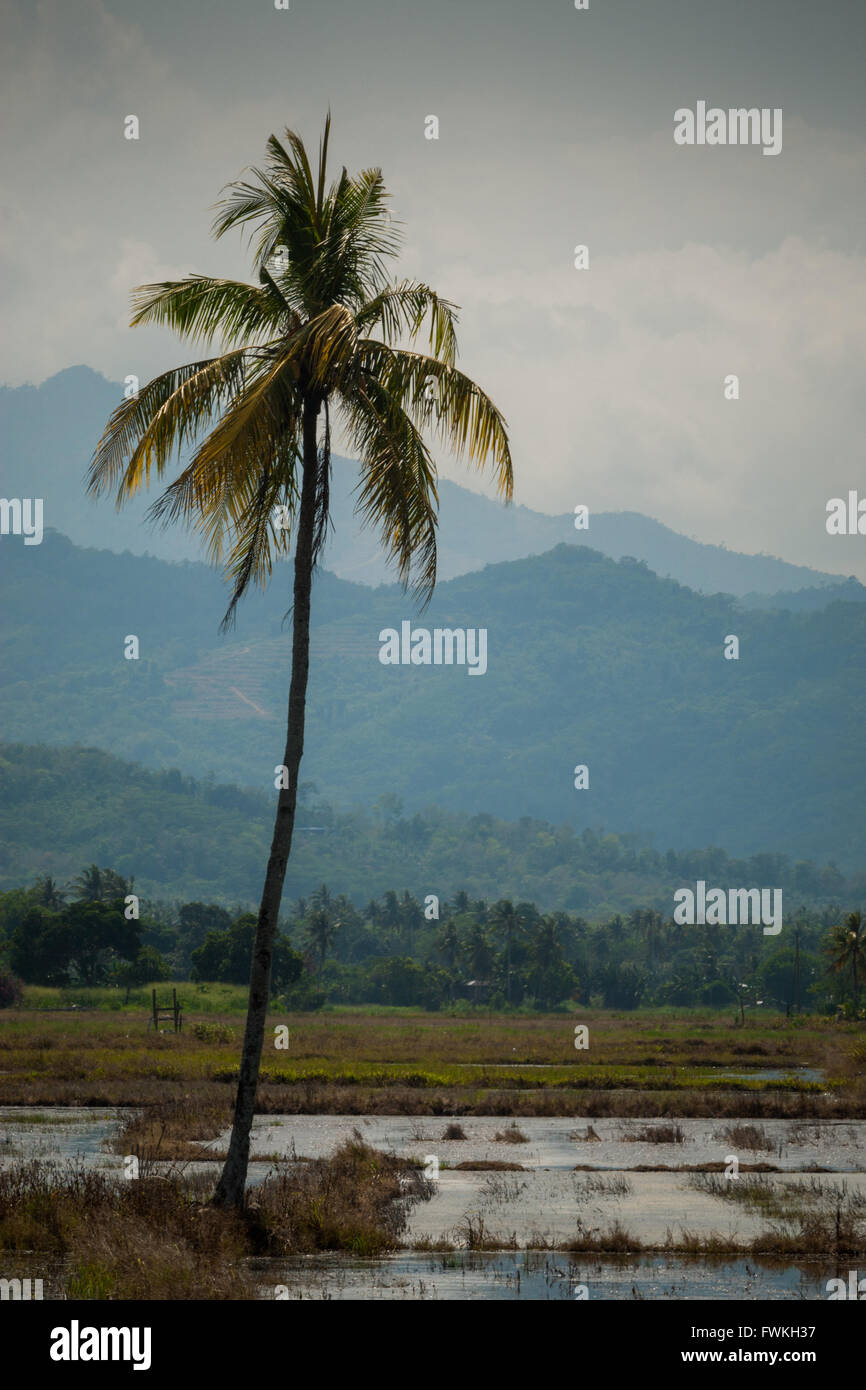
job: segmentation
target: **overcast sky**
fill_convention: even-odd
[[[829,538],[824,527],[827,498],[866,487],[863,459],[866,175],[866,7],[861,0],[592,0],[584,13],[567,0],[294,0],[281,12],[268,0],[4,0],[2,11],[0,250],[3,316],[0,383],[39,382],[66,366],[84,362],[116,381],[133,372],[143,379],[196,353],[164,332],[128,328],[128,293],[136,283],[199,272],[245,276],[248,269],[241,238],[210,239],[211,207],[223,185],[261,158],[267,134],[291,125],[315,147],[327,106],[333,111],[332,157],[350,168],[381,165],[407,240],[398,273],[418,276],[461,305],[461,364],[493,397],[509,420],[520,502],[548,512],[590,508],[640,510],[696,538],[866,578],[866,537]],[[754,147],[680,147],[673,141],[674,111],[702,100],[719,107],[783,108],[783,149],[775,158]],[[725,401],[722,382],[729,372],[740,376],[740,400]],[[127,114],[140,117],[140,141],[122,138]],[[589,245],[590,270],[573,268],[577,243]],[[445,457],[443,474],[482,487]],[[439,141],[424,139],[425,116],[439,117]]]

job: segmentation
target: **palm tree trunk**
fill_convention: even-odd
[[[249,1000],[232,1131],[227,1158],[213,1198],[214,1205],[239,1207],[243,1204],[249,1159],[250,1139],[270,992],[272,956],[285,875],[292,842],[300,765],[303,752],[306,694],[308,680],[310,611],[317,484],[317,419],[320,401],[308,396],[304,406],[303,429],[303,474],[295,553],[292,662],[285,755],[288,785],[279,791],[274,831],[259,911],[252,958]]]

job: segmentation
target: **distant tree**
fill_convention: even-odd
[[[534,925],[530,937],[529,951],[530,967],[527,979],[527,987],[542,1009],[559,1002],[573,991],[576,983],[572,970],[565,961],[557,922],[552,916],[546,916]]]
[[[230,928],[232,921],[231,914],[219,905],[194,901],[181,905],[178,912],[179,924],[177,934],[177,948],[172,957],[183,974],[190,970],[192,952],[202,945],[210,932],[225,932]]]
[[[117,963],[113,972],[113,977],[117,984],[126,989],[124,1003],[128,1003],[131,989],[147,984],[161,982],[171,978],[171,970],[169,965],[155,948],[146,945],[142,947],[137,956],[132,961],[122,960]]]
[[[324,965],[328,952],[333,944],[337,929],[328,912],[321,908],[316,908],[309,913],[304,923],[304,939],[318,959],[320,966]]]
[[[399,913],[402,936],[410,956],[414,953],[415,932],[423,925],[425,919],[419,903],[406,889],[399,905]]]
[[[226,983],[247,984],[250,971],[250,953],[255,936],[257,919],[253,913],[242,913],[226,930],[209,932],[201,946],[191,953],[191,978],[195,980],[208,980]],[[303,973],[303,959],[291,946],[285,936],[278,934],[274,943],[274,954],[271,976],[275,993],[295,983]]]
[[[83,899],[66,906],[60,914],[36,906],[29,911],[12,938],[10,957],[12,968],[26,980],[33,983],[63,985],[75,978],[88,987],[104,980],[117,957],[132,961],[141,949],[141,924],[135,920],[127,920],[116,904]]]
[[[471,924],[462,944],[462,951],[467,968],[472,977],[478,979],[488,979],[493,963],[493,953],[490,942],[484,929],[478,921]]]
[[[860,967],[866,948],[866,934],[861,912],[852,912],[845,920],[844,924],[838,924],[832,928],[824,949],[829,961],[831,971],[842,976],[850,972],[851,976],[854,1007],[855,1013],[859,1010],[859,981]]]
[[[70,956],[68,942],[60,916],[47,908],[32,906],[24,914],[11,939],[9,957],[12,970],[26,982],[45,985],[62,986],[68,984]]]
[[[370,978],[375,990],[375,997],[385,1004],[405,1007],[421,1003],[426,992],[425,969],[416,962],[407,957],[389,956],[380,959],[373,964],[370,970]]]
[[[331,906],[331,894],[326,884],[323,883],[317,888],[312,891],[310,895],[310,902],[313,908],[329,913]]]
[[[515,908],[511,900],[502,898],[489,909],[488,920],[495,936],[505,943],[506,961],[506,999],[509,1005],[512,1001],[512,972],[511,967],[512,959],[512,943],[524,925],[525,919]]]
[[[54,910],[62,908],[65,902],[65,892],[51,876],[47,875],[37,880],[33,890],[34,901],[39,905]]]
[[[101,869],[94,863],[83,870],[70,886],[79,901],[100,902],[108,902],[124,898],[131,893],[134,881],[131,877],[128,881],[111,869]]]
[[[453,918],[448,918],[441,927],[436,943],[436,951],[444,960],[450,972],[454,970],[460,944],[459,935]]]
[[[8,971],[0,969],[0,1009],[7,1008],[19,1004],[23,997],[23,988],[22,981],[15,975]]]

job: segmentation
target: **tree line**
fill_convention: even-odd
[[[361,906],[323,885],[288,906],[275,941],[271,997],[287,1008],[317,1008],[327,1003],[414,1006],[426,1008],[553,1010],[583,1005],[626,1010],[648,1007],[766,1008],[795,1012],[840,1010],[855,1017],[860,1012],[866,935],[861,914],[836,908],[803,910],[770,942],[752,927],[681,926],[648,907],[591,924],[577,914],[543,911],[532,902],[472,897],[463,889],[442,903],[391,890]],[[124,989],[168,979],[247,984],[256,919],[248,910],[199,901],[173,903],[142,899],[138,918],[126,916],[134,880],[93,864],[63,888],[50,876],[0,895],[0,969],[5,969],[6,987],[0,981],[0,1004],[15,1002],[14,980],[56,986],[114,985]]]

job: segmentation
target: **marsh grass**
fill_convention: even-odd
[[[576,1234],[566,1241],[558,1244],[556,1248],[565,1251],[575,1252],[626,1253],[638,1252],[643,1249],[641,1241],[624,1227],[620,1221],[616,1220],[606,1229],[589,1227],[578,1217]]]
[[[495,1133],[493,1141],[502,1142],[513,1144],[530,1142],[528,1136],[522,1132],[516,1122],[512,1122],[512,1124]]]
[[[633,1190],[632,1184],[624,1174],[618,1173],[611,1174],[592,1173],[573,1179],[573,1193],[575,1200],[579,1203],[606,1197],[621,1198],[631,1194]]]
[[[488,1229],[483,1213],[477,1212],[466,1212],[455,1230],[456,1238],[465,1250],[480,1251],[515,1250],[519,1248],[516,1232],[509,1235],[497,1234]]]
[[[485,1202],[498,1205],[517,1201],[521,1193],[527,1189],[527,1183],[500,1171],[491,1171],[480,1188],[480,1196]]]
[[[726,1126],[714,1135],[715,1139],[741,1150],[769,1152],[776,1147],[776,1142],[767,1135],[766,1131],[759,1126],[746,1124],[739,1124]]]
[[[68,1280],[67,1296],[86,1298],[195,1299],[251,1298],[256,1294],[239,1263],[246,1252],[243,1221],[238,1215],[218,1213],[202,1205],[202,1192],[178,1179],[148,1178],[119,1182],[103,1173],[36,1161],[0,1173],[0,1250],[36,1252],[65,1258]]]
[[[614,1118],[669,1122],[685,1116],[750,1123],[773,1117],[808,1120],[866,1117],[866,1078],[855,1054],[860,1045],[855,1025],[829,1020],[755,1019],[739,1030],[726,1015],[681,1012],[628,1014],[593,1011],[593,1060],[575,1059],[572,1029],[562,1015],[485,1015],[485,1021],[409,1010],[344,1008],[313,1014],[277,1014],[272,1019],[291,1025],[292,1053],[265,1051],[257,1102],[258,1113],[435,1116],[456,1122],[473,1115]],[[8,1104],[142,1107],[191,1097],[231,1107],[240,1053],[239,1014],[247,1001],[244,987],[182,983],[177,986],[186,1015],[183,1034],[148,1031],[148,991],[135,991],[130,1008],[118,1008],[122,991],[76,992],[92,1011],[56,1011],[71,992],[29,987],[24,1005],[0,1014],[0,1100]],[[720,1079],[722,1069],[750,1065],[782,1069],[805,1065],[825,1070],[827,1082]]]
[[[527,1171],[526,1167],[519,1163],[502,1160],[482,1159],[466,1160],[453,1165],[446,1162],[441,1166],[457,1171],[521,1172]]]
[[[357,1132],[328,1158],[283,1167],[249,1194],[242,1212],[218,1210],[207,1203],[213,1180],[176,1173],[156,1178],[143,1168],[137,1180],[118,1180],[102,1172],[35,1161],[0,1172],[0,1251],[33,1253],[64,1260],[66,1296],[87,1299],[252,1299],[259,1296],[259,1284],[249,1267],[250,1257],[344,1251],[360,1256],[379,1256],[396,1248],[413,1203],[430,1198],[434,1187],[395,1156],[376,1152]]]
[[[660,1144],[684,1144],[688,1138],[679,1124],[663,1124],[661,1125],[645,1125],[634,1131],[624,1133],[621,1138],[626,1142],[634,1142]]]

